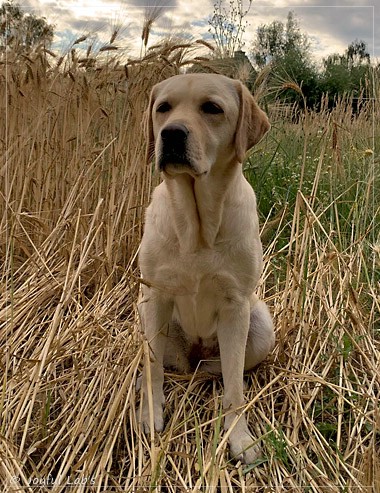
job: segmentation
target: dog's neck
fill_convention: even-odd
[[[216,173],[194,178],[187,173],[179,174],[174,177],[166,178],[165,181],[174,217],[174,225],[181,252],[186,253],[191,253],[203,248],[213,248],[222,224],[225,203],[228,198],[228,192],[230,187],[242,174],[241,164],[234,163],[223,173]]]

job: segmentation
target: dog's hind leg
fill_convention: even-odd
[[[251,311],[250,318],[250,325],[247,342],[244,369],[249,370],[253,368],[266,358],[267,355],[274,349],[275,339],[273,323],[268,307],[263,301],[257,300]]]

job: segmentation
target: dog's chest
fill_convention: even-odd
[[[223,295],[213,285],[212,280],[208,280],[199,284],[197,293],[186,295],[175,296],[174,301],[174,317],[180,324],[183,330],[192,338],[209,338],[216,332],[220,308],[223,301]]]
[[[212,337],[216,333],[220,312],[227,303],[226,299],[230,296],[234,290],[235,281],[226,268],[218,262],[217,258],[214,254],[213,261],[198,255],[192,261],[189,259],[180,263],[176,263],[177,269],[172,268],[171,272],[175,279],[175,284],[180,287],[178,294],[174,294],[173,300],[174,304],[174,318],[178,321],[185,332],[191,339]]]

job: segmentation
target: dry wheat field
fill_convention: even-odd
[[[375,185],[379,184],[380,98],[359,101],[358,112],[353,115],[350,98],[342,99],[332,111],[307,112],[297,119],[289,117],[289,110],[273,102],[267,105],[273,130],[247,158],[245,170],[256,191],[261,214],[266,266],[258,289],[271,308],[275,320],[277,343],[273,354],[246,378],[246,408],[251,432],[261,444],[262,456],[254,465],[235,464],[228,455],[227,437],[222,427],[222,381],[204,374],[184,375],[166,374],[166,430],[160,435],[145,436],[139,428],[139,394],[134,386],[147,352],[147,343],[140,332],[136,304],[140,280],[136,260],[144,222],[144,210],[159,178],[145,162],[143,117],[152,85],[194,63],[207,64],[197,51],[198,44],[162,44],[151,49],[139,63],[121,64],[110,48],[81,58],[75,47],[63,57],[39,48],[26,57],[10,53],[0,59],[0,147],[0,243],[1,261],[0,284],[1,389],[0,400],[0,490],[4,492],[281,492],[380,492],[380,468],[379,271],[380,267],[379,202]]]

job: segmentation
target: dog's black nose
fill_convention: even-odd
[[[189,131],[187,127],[182,124],[176,123],[172,123],[165,126],[161,131],[161,137],[162,145],[161,154],[159,158],[158,165],[161,171],[165,170],[167,165],[181,166],[185,165],[189,166],[188,151],[187,147]]]
[[[161,137],[165,146],[167,144],[174,146],[180,146],[184,144],[190,131],[184,126],[185,125],[172,123],[163,128],[161,132]]]

